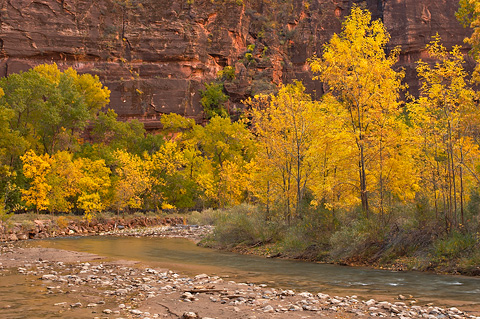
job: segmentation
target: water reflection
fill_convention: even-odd
[[[270,283],[275,286],[291,289],[326,292],[336,294],[355,294],[368,298],[372,296],[388,296],[392,298],[400,294],[412,294],[424,303],[432,301],[447,303],[451,305],[480,304],[480,278],[438,275],[418,272],[399,272],[340,266],[264,258],[217,251],[200,247],[184,239],[114,237],[81,237],[79,238],[57,239],[38,241],[37,244],[47,247],[88,252],[118,258],[136,260],[179,271],[191,275],[204,272],[213,275],[229,276],[237,281]]]

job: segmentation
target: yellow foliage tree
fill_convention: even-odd
[[[191,145],[201,153],[194,153],[190,152],[188,155],[191,160],[195,160],[197,167],[201,170],[198,175],[198,184],[202,189],[206,200],[210,201],[214,206],[228,206],[246,199],[248,191],[248,181],[244,180],[236,180],[244,192],[234,191],[240,197],[232,198],[233,193],[231,192],[225,197],[224,191],[226,186],[233,182],[234,176],[228,176],[229,172],[226,168],[226,163],[235,163],[236,166],[235,171],[235,176],[248,176],[249,164],[253,159],[255,152],[255,142],[252,133],[248,130],[244,121],[233,122],[228,118],[223,118],[215,115],[205,127],[198,125],[194,127],[191,133]],[[196,160],[196,155],[200,154],[205,158],[200,161]],[[189,165],[196,164],[191,161]]]
[[[304,93],[305,88],[299,81],[294,84],[282,87],[277,95],[259,96],[249,102],[252,107],[252,120],[259,144],[259,152],[256,158],[260,174],[256,177],[262,182],[258,187],[257,195],[264,200],[268,210],[271,203],[276,203],[284,208],[284,217],[289,220],[293,216],[301,216],[301,203],[307,189],[310,184],[318,164],[317,151],[312,147],[319,135],[320,129],[319,123],[322,117],[318,103],[312,101],[310,96]]]
[[[172,203],[169,202],[169,188],[175,188],[179,193],[184,191],[181,186],[178,190],[174,184],[181,177],[177,175],[178,171],[185,165],[185,161],[183,152],[178,146],[177,142],[171,140],[165,142],[160,148],[160,150],[151,155],[145,154],[144,157],[148,168],[148,172],[150,187],[150,195],[151,199],[154,204],[156,209],[171,209],[175,208]]]
[[[47,182],[47,175],[51,170],[51,159],[48,154],[38,155],[32,150],[28,150],[21,158],[23,165],[23,173],[26,178],[30,180],[30,187],[27,189],[22,189],[22,198],[26,203],[28,205],[34,206],[36,211],[38,212],[47,208],[50,203],[48,198],[48,194],[52,187]]]
[[[458,225],[457,215],[459,210],[463,224],[465,194],[465,190],[472,186],[467,184],[465,177],[468,173],[473,179],[479,180],[475,168],[478,164],[478,146],[472,140],[478,133],[480,114],[475,102],[476,92],[468,85],[467,74],[463,68],[464,58],[460,47],[456,46],[449,52],[441,44],[438,34],[427,47],[429,57],[438,61],[432,64],[422,61],[418,62],[417,71],[421,81],[420,97],[409,105],[410,115],[416,127],[421,153],[421,161],[424,173],[422,179],[425,186],[434,197],[434,206],[438,216],[440,210],[445,212],[445,220],[448,225]]]
[[[354,6],[343,25],[343,32],[339,35],[335,34],[324,47],[322,57],[315,57],[309,62],[313,72],[319,75],[315,77],[326,84],[330,93],[338,102],[345,111],[344,122],[352,137],[351,143],[357,147],[358,175],[358,188],[363,211],[369,216],[369,194],[371,190],[368,184],[369,178],[369,161],[375,152],[373,144],[380,142],[374,133],[378,130],[379,119],[386,117],[396,117],[399,111],[398,98],[403,73],[394,71],[392,67],[398,59],[399,49],[395,49],[386,55],[386,45],[390,38],[380,20],[372,21],[370,12]]]
[[[48,208],[51,212],[70,212],[74,207],[76,198],[80,192],[79,185],[79,181],[82,176],[80,169],[73,161],[73,154],[66,151],[62,151],[51,156],[51,169],[47,177],[47,181],[51,188],[48,194],[49,203]]]
[[[95,213],[104,210],[108,205],[108,195],[110,191],[111,183],[110,175],[111,171],[105,164],[105,160],[93,160],[86,158],[79,158],[74,161],[74,165],[78,167],[81,172],[81,176],[78,180],[78,186],[80,194],[77,200],[77,204],[79,208],[84,210],[86,219],[90,221]]]
[[[138,209],[143,207],[143,198],[142,198],[151,186],[151,181],[144,161],[139,157],[122,150],[117,150],[113,153],[116,160],[115,174],[117,178],[114,184],[114,197],[112,205],[118,211],[128,208]]]

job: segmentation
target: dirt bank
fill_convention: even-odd
[[[140,217],[136,216],[122,218],[120,217],[95,218],[90,221],[64,217],[40,216],[36,219],[30,220],[26,218],[17,222],[11,222],[5,223],[0,221],[0,242],[14,241],[32,239],[39,239],[64,236],[81,235],[91,235],[139,228],[143,227],[181,225],[185,224],[186,220],[182,217]]]

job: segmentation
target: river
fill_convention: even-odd
[[[213,250],[196,246],[193,242],[184,239],[118,237],[76,237],[35,241],[31,241],[29,245],[39,246],[92,253],[117,259],[135,260],[150,265],[174,270],[189,275],[204,273],[228,277],[238,282],[266,283],[271,286],[300,291],[322,292],[343,295],[357,295],[362,298],[393,299],[400,294],[414,296],[422,305],[433,301],[436,305],[479,308],[480,302],[480,278],[461,276],[441,275],[418,272],[400,272],[295,261],[276,259],[269,259],[256,256],[244,255]]]

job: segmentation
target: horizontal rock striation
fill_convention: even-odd
[[[203,118],[199,90],[203,88],[203,83],[214,79],[219,71],[228,65],[235,67],[236,78],[226,83],[225,88],[230,97],[229,110],[233,113],[242,107],[241,100],[253,94],[272,91],[276,85],[298,79],[304,81],[310,92],[322,94],[322,84],[312,80],[306,60],[316,53],[321,53],[322,46],[333,34],[341,29],[341,17],[347,14],[353,2],[365,3],[376,18],[381,18],[392,36],[391,47],[401,45],[402,55],[398,65],[406,68],[407,83],[416,90],[414,61],[423,56],[424,47],[432,35],[439,33],[449,46],[461,43],[468,32],[456,20],[454,14],[457,9],[457,1],[443,0],[399,0],[395,1],[377,0],[360,1],[332,0],[242,1],[224,0],[1,0],[0,5],[0,77],[43,63],[55,62],[62,68],[73,67],[81,73],[97,74],[112,91],[110,107],[114,109],[124,121],[133,118],[141,120],[149,130],[160,128],[159,118],[161,114],[173,112],[181,114],[201,122]]]

